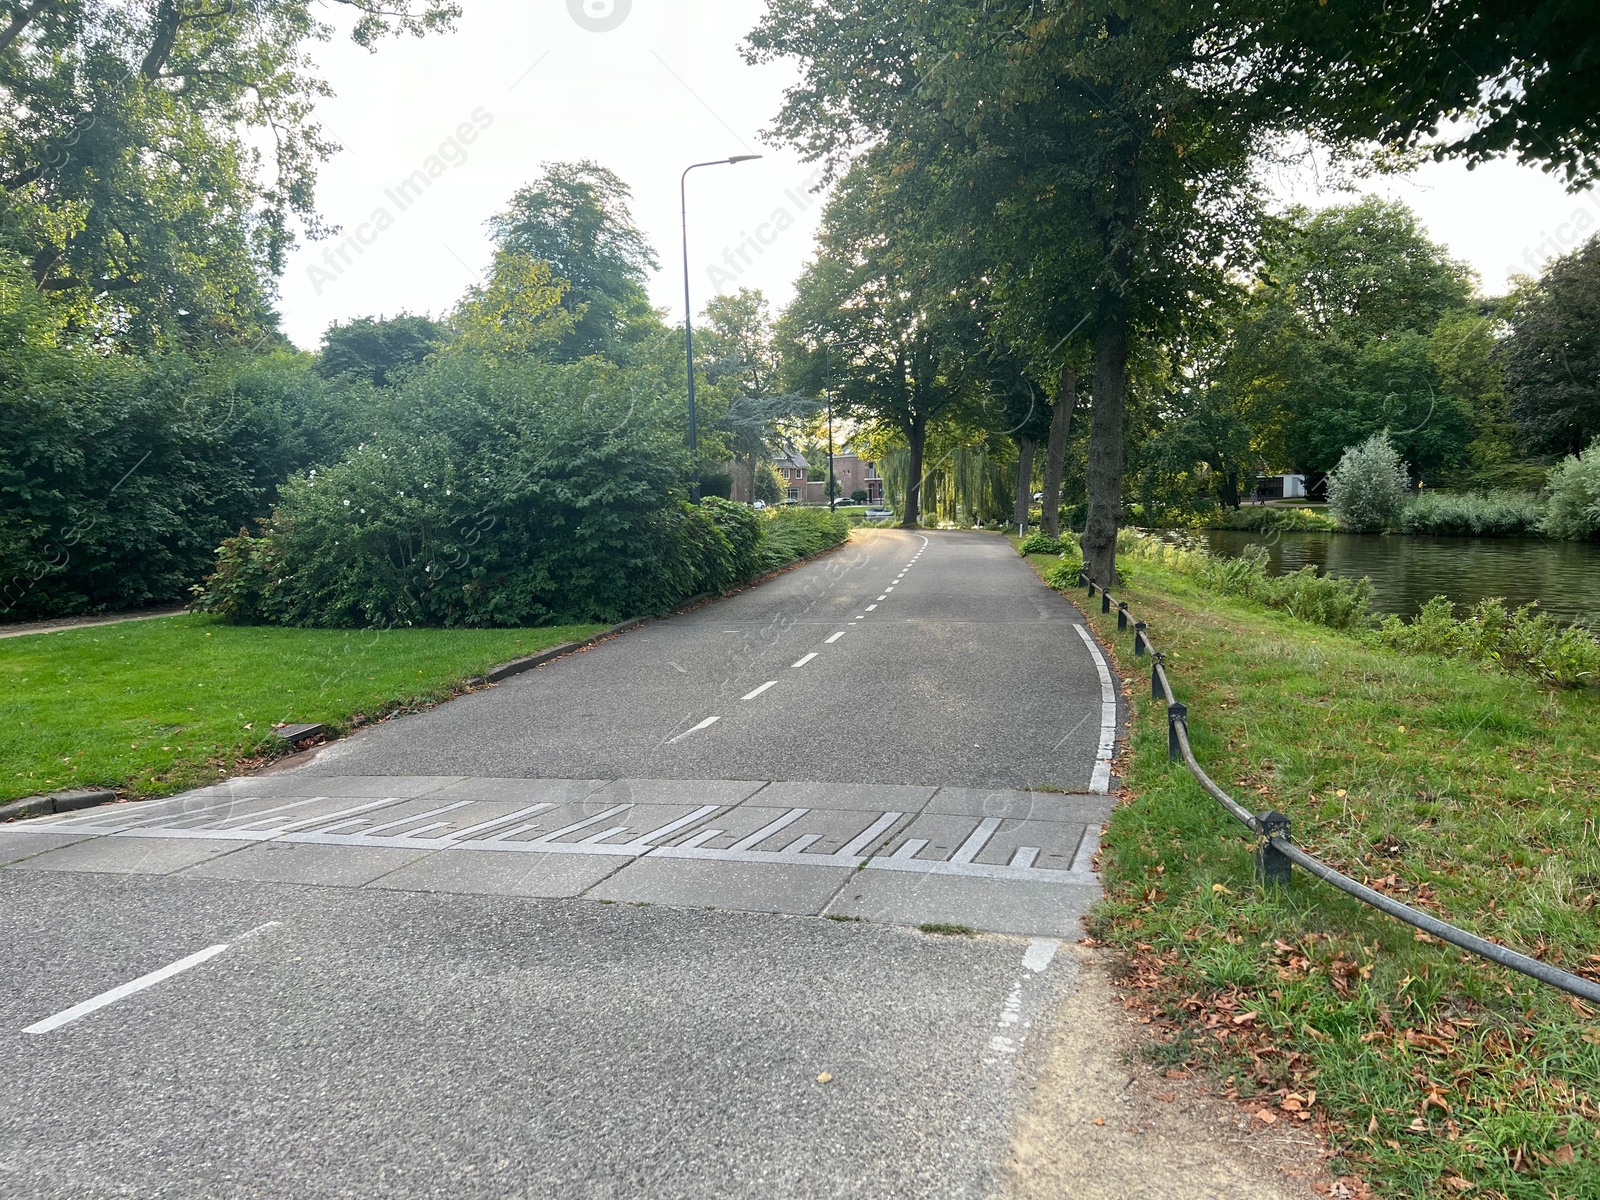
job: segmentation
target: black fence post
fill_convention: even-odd
[[[1091,586],[1087,565],[1080,567],[1080,572],[1078,578],[1078,587],[1084,587]]]
[[[1128,613],[1128,605],[1126,601],[1118,603],[1118,623],[1117,627],[1120,632],[1125,631],[1129,628]]]
[[[1108,614],[1111,610],[1111,598],[1108,591],[1102,591],[1102,603],[1101,610],[1103,614]]]
[[[1160,672],[1164,663],[1164,652],[1157,652],[1153,659],[1151,675],[1151,687],[1152,699],[1159,700],[1164,699],[1164,693],[1161,683]]]
[[[1096,582],[1091,578],[1088,583],[1087,592],[1088,596],[1092,597],[1096,594],[1097,588]]]
[[[1183,703],[1174,703],[1168,707],[1167,713],[1169,722],[1169,760],[1176,762],[1181,760],[1182,754],[1178,736],[1178,721],[1186,721],[1187,709]]]
[[[1135,623],[1134,652],[1136,657],[1144,657],[1148,652],[1148,644],[1146,636],[1147,622],[1140,621]]]
[[[1274,810],[1258,815],[1256,819],[1257,827],[1261,837],[1256,850],[1256,867],[1257,877],[1260,882],[1276,886],[1288,886],[1292,880],[1293,861],[1278,849],[1270,839],[1280,837],[1286,841],[1292,841],[1290,818]]]

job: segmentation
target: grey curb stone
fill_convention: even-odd
[[[73,789],[48,794],[26,797],[0,806],[0,822],[74,811],[113,802],[118,798],[116,792],[108,789]]]

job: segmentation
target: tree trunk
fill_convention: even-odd
[[[1026,524],[1031,506],[1033,463],[1037,443],[1031,438],[1019,435],[1015,439],[1019,453],[1018,474],[1012,525],[1022,526]]]
[[[1237,510],[1240,506],[1240,478],[1236,472],[1227,472],[1222,475],[1219,488],[1219,495],[1224,507]]]
[[[1091,580],[1103,587],[1115,587],[1116,544],[1120,515],[1124,452],[1124,418],[1128,339],[1127,312],[1120,296],[1109,303],[1095,330],[1094,341],[1095,356],[1087,469],[1088,515],[1082,545]]]
[[[1042,526],[1051,537],[1060,538],[1059,508],[1066,452],[1077,401],[1076,373],[1070,368],[1062,368],[1049,436],[1043,495]]]
[[[926,420],[918,414],[913,416],[906,430],[909,447],[909,459],[905,511],[902,523],[903,528],[919,527],[923,478],[923,463],[926,435]]]

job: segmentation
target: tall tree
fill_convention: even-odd
[[[361,317],[343,324],[335,323],[324,332],[317,368],[318,373],[328,378],[350,376],[365,379],[376,387],[392,386],[403,372],[419,365],[446,342],[448,335],[445,327],[426,316],[403,313],[391,318]]]
[[[958,252],[943,230],[929,220],[913,189],[904,185],[890,151],[869,152],[844,175],[824,215],[818,258],[798,280],[795,298],[780,324],[781,341],[796,384],[815,393],[830,365],[839,405],[854,416],[886,423],[904,438],[909,455],[903,523],[910,527],[920,523],[925,454],[931,423],[966,393],[964,358],[978,344],[978,312],[971,295],[943,286],[942,259]]]
[[[68,311],[73,326],[130,349],[163,344],[253,342],[273,324],[268,301],[299,221],[317,232],[312,192],[317,164],[334,149],[313,118],[314,103],[329,90],[316,74],[306,46],[333,33],[309,0],[159,0],[134,6],[110,0],[0,0],[0,231],[0,245],[23,256],[39,289]],[[340,0],[359,13],[351,36],[368,47],[392,29],[417,34],[446,27],[458,11],[450,0]]]
[[[571,360],[597,354],[617,361],[631,347],[660,329],[660,319],[650,305],[645,286],[649,272],[658,265],[655,253],[633,220],[629,205],[631,191],[616,174],[588,160],[575,163],[546,163],[541,178],[515,193],[508,208],[489,223],[500,250],[548,263],[554,276],[568,284],[562,303],[573,316],[573,329],[561,346],[560,357]]]
[[[1593,439],[1600,436],[1600,235],[1549,264],[1540,278],[1521,289],[1511,320],[1511,334],[1503,349],[1507,385],[1517,421],[1543,448],[1578,453]]]

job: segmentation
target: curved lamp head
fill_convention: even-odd
[[[748,154],[731,157],[724,161],[730,164],[733,164],[760,159],[765,156],[757,154]]]

